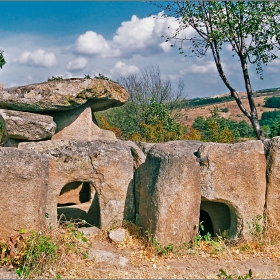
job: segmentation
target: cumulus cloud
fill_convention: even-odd
[[[150,55],[155,54],[159,52],[167,52],[171,50],[170,43],[166,43],[162,37],[162,35],[171,36],[176,29],[177,29],[179,25],[178,21],[174,18],[170,17],[166,18],[162,18],[162,13],[160,13],[156,16],[152,16],[140,19],[135,15],[133,15],[130,21],[122,22],[121,26],[117,29],[116,34],[113,38],[113,42],[119,49],[128,54],[131,53],[139,53],[143,55]],[[182,37],[186,36],[190,36],[194,32],[191,28],[187,28],[180,33]]]
[[[86,58],[82,57],[79,57],[74,60],[70,61],[67,66],[67,70],[72,71],[78,71],[84,69],[88,63],[88,60]]]
[[[127,65],[124,63],[120,61],[116,63],[113,69],[109,70],[111,71],[109,72],[115,76],[124,76],[128,74],[133,73],[139,72],[139,68],[137,66],[133,65]]]
[[[55,55],[53,52],[47,53],[42,49],[37,49],[36,51],[32,52],[25,51],[18,57],[20,58],[15,59],[16,62],[20,64],[25,65],[35,66],[47,68],[50,67],[57,65],[57,60]]]
[[[118,50],[116,50],[112,49],[108,43],[104,38],[103,36],[93,31],[87,31],[87,32],[79,36],[76,42],[76,51],[79,53],[87,55],[94,55],[102,57],[113,57],[118,55]]]

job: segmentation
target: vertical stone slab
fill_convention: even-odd
[[[200,177],[200,168],[193,153],[202,145],[198,142],[188,141],[175,141],[162,144],[156,144],[147,151],[146,161],[136,171],[135,183],[137,223],[151,234],[158,241],[163,245],[173,244],[179,245],[185,242],[192,241],[198,229],[199,217],[199,211],[201,198]]]
[[[52,113],[53,118],[57,125],[56,135],[55,133],[51,139],[53,140],[57,140],[61,139],[66,140],[85,140],[89,141],[94,140],[116,140],[115,134],[111,131],[102,129],[97,126],[94,122],[95,118],[92,113],[92,109],[87,105],[83,105],[78,108],[66,111],[56,112]]]
[[[16,148],[0,148],[0,209],[1,213],[0,226],[0,235],[4,237],[15,233],[22,228],[29,230],[41,230],[44,225],[45,219],[44,215],[46,203],[46,194],[48,183],[48,159],[44,156],[31,151],[20,150]]]
[[[266,143],[267,167],[267,186],[266,205],[268,220],[268,226],[274,229],[280,230],[280,184],[280,137],[275,137]]]
[[[266,184],[266,160],[264,151],[264,147],[261,141],[247,141],[247,142],[232,144],[210,143],[205,143],[199,148],[198,155],[202,158],[209,160],[205,162],[201,162],[201,178],[202,200],[223,203],[229,207],[231,220],[230,219],[229,237],[233,237],[237,236],[247,238],[250,236],[249,231],[249,224],[252,223],[252,219],[258,215],[263,215],[265,202]],[[218,215],[210,217],[212,219],[219,219]]]

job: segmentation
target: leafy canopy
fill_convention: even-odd
[[[5,59],[3,55],[3,52],[4,51],[0,50],[0,66],[1,70],[2,68],[6,63]]]

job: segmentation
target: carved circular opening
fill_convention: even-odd
[[[64,223],[67,221],[75,222],[81,227],[97,226],[98,228],[100,225],[100,211],[98,195],[92,183],[88,182],[75,181],[67,184],[61,189],[60,195],[58,199],[57,207],[57,211],[58,219],[60,223]]]
[[[204,226],[204,231],[200,230],[204,234],[210,233],[213,238],[218,235],[222,235],[225,237],[230,237],[236,234],[236,224],[234,221],[234,212],[230,209],[228,205],[220,202],[206,201],[202,201],[200,208],[200,221]]]

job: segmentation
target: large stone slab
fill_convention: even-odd
[[[268,227],[271,229],[280,231],[280,187],[279,189],[280,183],[280,171],[279,173],[280,167],[280,137],[275,137],[266,143],[267,147],[266,151],[267,157],[267,187],[266,202],[266,206],[268,221]]]
[[[128,101],[129,95],[127,91],[120,85],[106,80],[98,79],[93,79],[73,78],[71,79],[67,79],[40,83],[4,89],[0,89],[0,108],[7,109],[11,109],[21,111],[36,112],[57,111],[73,109],[78,107],[86,103],[95,111],[105,110],[109,108],[121,105]]]
[[[76,140],[89,140],[87,141],[96,140],[116,140],[116,136],[112,131],[106,130],[100,128],[94,123],[95,119],[94,115],[92,113],[92,109],[87,105],[83,105],[78,108],[71,110],[53,113],[52,115],[57,126],[56,134],[52,136],[52,140],[56,140],[60,139],[69,140],[71,139]]]
[[[58,140],[52,141],[22,143],[18,144],[20,149],[24,149],[33,150],[41,154],[46,155],[49,159],[49,182],[47,196],[46,211],[49,217],[47,222],[56,225],[57,219],[57,205],[60,193],[63,187],[72,182],[88,182],[94,187],[98,196],[100,211],[100,227],[106,229],[123,220],[126,215],[125,210],[125,202],[129,194],[127,190],[133,178],[133,159],[129,147],[121,141],[91,141]],[[78,211],[84,211],[82,208]]]
[[[135,176],[136,212],[136,220],[137,224],[145,229],[158,241],[163,245],[173,244],[179,245],[185,242],[193,241],[198,229],[201,196],[200,179],[200,168],[196,160],[194,153],[199,147],[201,143],[194,141],[175,141],[162,144],[155,144],[148,150],[146,160],[136,171]]]
[[[266,160],[264,151],[264,147],[261,141],[248,141],[246,142],[233,144],[205,143],[201,146],[198,152],[198,156],[204,160],[201,163],[201,176],[202,202],[203,208],[210,216],[214,228],[219,226],[219,219],[225,219],[218,213],[228,211],[228,218],[228,231],[229,237],[239,236],[246,238],[250,238],[249,225],[252,225],[252,220],[258,215],[263,215],[265,202],[266,184]],[[211,207],[210,201],[213,203]]]
[[[1,237],[6,237],[16,233],[16,232],[22,228],[29,230],[42,230],[45,224],[45,217],[44,217],[46,201],[46,193],[48,185],[48,161],[47,157],[36,153],[30,150],[20,150],[16,148],[2,148],[0,150],[0,206],[1,215],[0,224],[0,233]]]
[[[0,109],[0,121],[3,126],[3,134],[2,138],[7,140],[10,138],[14,139],[29,140],[37,140],[50,139],[55,132],[56,128],[56,124],[51,116],[25,112],[16,111],[12,110]],[[6,142],[5,140],[1,142]]]

